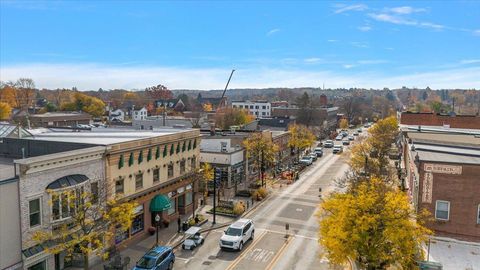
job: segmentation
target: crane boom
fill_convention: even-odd
[[[218,108],[217,109],[221,108],[224,104],[222,103],[224,103],[225,95],[227,89],[232,77],[235,70],[236,69],[232,69],[231,73],[228,80],[221,97],[221,99],[218,105]]]

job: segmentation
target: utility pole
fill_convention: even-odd
[[[219,183],[221,179],[221,171],[219,168],[215,168],[214,174],[213,189],[214,189],[213,194],[214,194],[213,199],[213,219],[212,223],[213,225],[216,224],[216,190],[217,182]]]
[[[265,171],[264,156],[264,151],[262,148],[261,155],[261,182],[263,188],[264,186],[264,175]]]

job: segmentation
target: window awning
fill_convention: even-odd
[[[159,194],[152,198],[152,199],[149,206],[150,212],[159,212],[167,210],[171,208],[172,207],[170,199],[165,195]]]

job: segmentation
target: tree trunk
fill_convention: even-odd
[[[84,262],[84,270],[88,270],[89,268],[89,255],[87,254],[83,254]]]

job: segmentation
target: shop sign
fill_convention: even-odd
[[[462,174],[462,166],[457,166],[449,165],[437,164],[427,163],[425,164],[424,165],[424,170],[427,172],[435,173],[448,174]]]
[[[142,212],[143,212],[144,207],[142,203],[141,205],[138,205],[134,210],[134,215],[138,214]]]
[[[186,186],[186,190],[188,190],[192,189],[192,184],[190,184]]]
[[[422,203],[432,203],[433,182],[433,174],[430,172],[426,172],[424,176],[423,183],[422,199]]]
[[[177,193],[179,193],[179,194],[184,192],[185,191],[185,187],[181,187],[177,189]]]
[[[169,198],[171,198],[177,195],[177,191],[172,191],[167,194]]]

